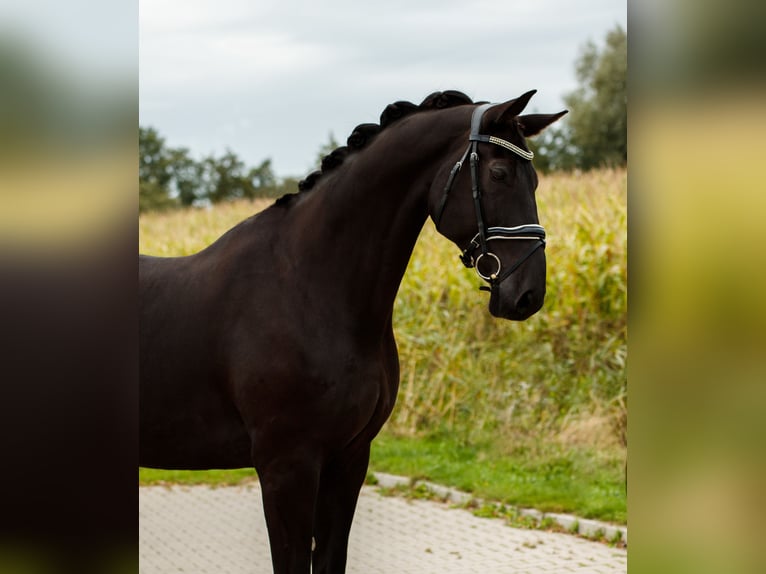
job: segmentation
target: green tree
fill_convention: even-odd
[[[564,128],[568,145],[576,149],[574,167],[589,169],[602,166],[626,165],[627,161],[627,34],[618,26],[607,34],[604,48],[600,52],[593,42],[588,42],[584,47],[576,63],[576,73],[580,88],[564,96],[564,100],[570,112]],[[557,150],[562,153],[563,161],[567,145]]]
[[[273,171],[270,159],[266,159],[258,166],[250,169],[247,176],[253,186],[255,193],[254,197],[261,197],[272,196],[277,185],[277,179]]]
[[[232,150],[227,150],[225,154],[219,158],[208,157],[203,162],[205,172],[202,178],[205,183],[205,197],[214,203],[234,199],[264,197],[273,195],[277,181],[272,169],[270,159],[264,160],[259,166],[248,169],[240,158]]]
[[[144,128],[139,126],[139,211],[163,209],[175,206],[177,202],[171,195],[171,187],[172,173],[170,169],[170,157],[169,152],[165,145],[165,141],[154,128]]]
[[[557,171],[568,171],[577,166],[577,150],[570,142],[569,133],[565,125],[555,125],[549,127],[539,135],[527,141],[530,150],[535,154],[534,165],[539,172],[546,173]]]
[[[211,155],[203,160],[206,177],[205,197],[214,203],[248,196],[244,183],[245,179],[244,174],[245,164],[231,150],[227,150],[225,154],[218,159]]]
[[[139,126],[139,211],[156,210],[208,202],[214,203],[241,198],[271,197],[280,194],[284,185],[279,185],[269,158],[254,167],[248,167],[233,151],[228,150],[220,157],[210,156],[198,162],[191,157],[187,148],[169,148],[155,129],[150,127],[146,128]]]
[[[172,177],[174,190],[177,198],[181,205],[186,206],[190,206],[200,199],[204,199],[202,193],[203,189],[202,182],[204,166],[196,162],[189,156],[189,150],[186,148],[179,148],[168,150],[168,170]]]

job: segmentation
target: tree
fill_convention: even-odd
[[[189,150],[186,148],[179,148],[168,150],[168,170],[172,177],[174,190],[180,204],[184,206],[191,206],[197,201],[203,198],[202,192],[203,192],[202,180],[203,174],[203,166],[189,157]]]
[[[164,140],[154,128],[144,128],[139,126],[139,210],[143,211],[163,209],[175,206],[177,202],[171,195],[171,185],[172,174],[169,168],[169,156]]]
[[[584,169],[605,166],[625,165],[627,160],[627,36],[622,27],[618,26],[607,34],[604,49],[600,52],[593,42],[586,43],[576,63],[576,72],[580,88],[564,96],[564,100],[570,111],[564,128],[568,142],[575,150],[575,166]]]
[[[204,171],[203,178],[206,198],[215,203],[234,199],[264,197],[272,195],[276,184],[276,179],[271,167],[271,159],[264,160],[259,166],[247,169],[243,161],[231,150],[227,150],[221,158],[210,156],[203,161]]]
[[[256,193],[253,197],[261,197],[272,196],[277,185],[277,179],[272,168],[270,159],[266,159],[258,166],[250,169],[247,176],[253,186]]]
[[[211,155],[203,160],[206,177],[205,197],[214,203],[249,196],[246,187],[246,179],[243,172],[245,168],[244,164],[231,150],[227,150],[225,154],[218,159]]]
[[[141,212],[180,206],[187,206],[207,202],[218,202],[241,198],[269,197],[279,195],[284,186],[278,184],[269,158],[256,167],[248,167],[233,151],[228,150],[220,157],[210,156],[198,162],[191,158],[187,148],[168,148],[165,141],[154,128],[139,127],[139,208]]]
[[[539,172],[546,173],[557,171],[569,171],[576,167],[578,159],[577,150],[570,142],[569,133],[565,125],[555,125],[549,127],[539,135],[527,141],[530,150],[535,154],[534,163],[535,167]]]

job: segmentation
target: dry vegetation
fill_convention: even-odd
[[[486,310],[487,295],[477,290],[479,279],[459,264],[456,247],[437,234],[429,220],[418,242],[395,307],[395,324],[402,368],[402,382],[398,403],[387,428],[396,435],[412,436],[448,432],[470,442],[491,435],[515,449],[530,437],[621,452],[626,442],[627,278],[627,171],[621,169],[542,176],[537,196],[541,221],[548,233],[548,290],[544,310],[523,324],[494,320]],[[143,215],[140,220],[140,251],[156,255],[183,255],[201,249],[239,221],[272,203],[268,199],[217,205],[214,209],[198,209]]]

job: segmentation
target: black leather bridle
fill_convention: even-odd
[[[462,156],[453,167],[448,177],[443,196],[434,219],[437,231],[454,181],[466,158],[470,158],[470,166],[472,186],[472,193],[475,209],[478,231],[460,255],[461,262],[468,268],[473,267],[481,278],[489,283],[491,288],[481,286],[481,289],[491,291],[515,271],[540,248],[544,248],[546,235],[543,227],[538,224],[528,224],[511,227],[485,227],[478,173],[478,142],[485,142],[500,146],[529,161],[534,157],[533,153],[503,139],[479,133],[481,120],[485,112],[495,104],[488,103],[477,106],[472,116],[468,147]],[[488,243],[494,240],[530,240],[535,242],[526,253],[505,270],[502,265],[499,257],[489,250]],[[497,267],[495,271],[486,275],[479,270],[479,263],[484,256],[493,259]],[[480,250],[479,255],[475,257],[476,250]]]

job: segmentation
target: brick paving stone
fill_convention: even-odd
[[[627,572],[627,551],[563,534],[512,528],[499,519],[477,518],[467,511],[436,502],[382,496],[372,487],[364,486],[360,497],[349,543],[348,574],[472,574],[522,574],[567,573],[610,574]],[[140,574],[193,573],[269,574],[272,570],[259,484],[253,483],[244,486],[211,488],[206,486],[141,487],[139,498]]]

